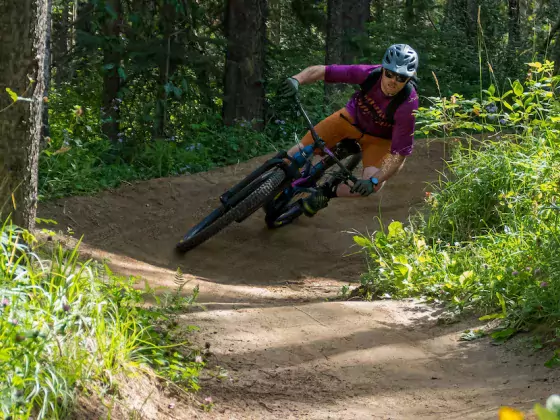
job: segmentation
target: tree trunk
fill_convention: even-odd
[[[405,18],[405,22],[410,26],[414,24],[414,7],[413,0],[406,0],[405,5],[405,12],[404,16]]]
[[[517,56],[516,50],[520,45],[520,0],[508,0],[508,14],[509,18],[508,25],[508,50],[513,59]]]
[[[0,211],[2,219],[12,212],[14,224],[30,229],[34,229],[37,201],[38,165],[39,147],[42,125],[43,94],[45,89],[44,62],[46,58],[46,37],[50,2],[39,0],[0,0],[0,34],[2,41],[0,52],[0,116]],[[19,100],[14,104],[6,92],[7,87],[26,100]]]
[[[365,25],[370,18],[370,4],[371,0],[328,0],[327,42],[326,43],[326,63],[329,64],[337,63],[342,64],[351,64],[358,56],[361,51],[362,40],[358,37],[366,35],[366,29]]]
[[[279,45],[281,41],[282,27],[282,7],[283,3],[282,0],[268,0],[270,12],[269,22],[269,33],[268,37],[273,44]]]
[[[166,2],[162,6],[160,12],[160,26],[159,31],[163,36],[163,40],[160,53],[158,55],[160,58],[158,65],[159,70],[158,74],[159,78],[154,127],[154,135],[155,139],[161,139],[166,137],[167,111],[168,92],[167,87],[170,76],[175,72],[175,66],[171,67],[171,55],[173,26],[175,10],[171,4]]]
[[[106,5],[111,8],[107,12],[103,31],[104,35],[108,41],[105,44],[104,53],[102,107],[102,131],[111,141],[115,142],[119,140],[120,101],[118,97],[121,81],[118,70],[121,63],[120,40],[120,32],[122,16],[121,0],[107,0]]]
[[[56,68],[55,79],[55,83],[58,87],[61,83],[61,82],[67,79],[67,67],[64,63],[66,61],[66,56],[69,50],[69,26],[70,6],[68,1],[63,1],[63,7],[60,19],[56,19],[52,21],[52,67]]]
[[[550,55],[552,60],[554,61],[554,74],[557,75],[560,73],[560,32],[556,37],[554,45],[552,45],[552,50]]]
[[[45,38],[45,49],[44,72],[43,70],[44,78],[44,88],[43,97],[48,98],[51,81],[51,60],[52,42],[51,44],[52,36],[52,0],[46,0],[47,4],[47,28]],[[43,101],[42,122],[43,124],[40,139],[40,150],[46,145],[46,140],[50,135],[48,112],[48,101]]]
[[[366,23],[370,17],[370,0],[328,0],[327,34],[326,39],[326,64],[352,64],[361,52],[361,46],[364,41],[363,38],[366,33]],[[327,97],[336,92],[337,86],[330,84],[325,86]]]
[[[232,125],[237,120],[255,120],[253,127],[260,129],[264,129],[265,107],[265,87],[264,83],[267,4],[267,0],[228,0],[225,25],[227,41],[226,62],[224,86],[223,117],[225,125]]]
[[[472,45],[476,45],[477,41],[477,25],[478,7],[477,0],[447,0],[445,8],[445,11],[443,23],[443,31],[445,32],[458,30],[466,36],[465,41]]]
[[[381,22],[383,18],[384,6],[384,1],[382,0],[372,0],[375,12],[374,13],[375,21],[377,22]]]
[[[89,49],[88,45],[88,38],[94,34],[95,30],[94,26],[96,9],[94,3],[90,1],[82,1],[76,0],[73,3],[72,17],[71,44],[81,51],[86,51]],[[108,0],[107,4],[110,5],[114,0]]]

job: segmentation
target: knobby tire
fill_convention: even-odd
[[[273,198],[276,193],[278,188],[285,178],[285,173],[281,170],[275,170],[263,183],[254,189],[247,197],[243,199],[233,207],[209,222],[206,221],[209,216],[193,228],[184,236],[183,240],[176,245],[176,249],[180,252],[184,253],[198,246],[218,233],[233,222],[239,219],[243,219],[246,214],[254,212],[268,201]],[[200,225],[205,222],[209,224],[200,229]]]

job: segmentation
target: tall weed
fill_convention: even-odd
[[[448,135],[461,130],[477,128],[496,131],[507,127],[510,132],[481,141],[468,136],[454,148],[453,157],[441,178],[426,194],[426,203],[421,211],[412,216],[407,227],[396,221],[370,236],[356,235],[355,241],[368,255],[369,267],[357,292],[368,298],[386,295],[393,297],[421,296],[431,301],[444,302],[454,311],[470,310],[483,315],[483,320],[502,319],[501,327],[491,335],[497,340],[505,340],[517,332],[539,326],[545,341],[552,343],[560,336],[560,245],[560,209],[557,205],[560,177],[560,135],[558,129],[559,118],[552,111],[558,107],[558,99],[553,95],[560,77],[552,75],[552,63],[530,63],[530,77],[523,83],[513,81],[511,90],[498,97],[494,89],[486,90],[486,102],[438,99],[432,108],[419,110],[419,121],[424,130],[444,130]],[[556,353],[548,365],[560,364]]]
[[[47,254],[44,249],[32,250],[37,241],[30,233],[6,222],[0,229],[0,384],[0,418],[25,419],[64,419],[72,409],[78,389],[92,388],[93,383],[101,386],[106,391],[119,385],[112,380],[119,373],[151,367],[161,376],[180,383],[186,388],[195,390],[199,388],[197,378],[203,363],[192,351],[183,352],[152,327],[167,320],[166,311],[142,307],[142,291],[132,288],[133,279],[126,281],[115,276],[109,270],[94,262],[79,262],[78,250],[64,251],[59,245]]]

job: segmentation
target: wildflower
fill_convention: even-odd
[[[202,356],[198,355],[195,358],[195,362],[198,363],[203,363],[203,361]]]
[[[213,401],[211,396],[207,397],[203,400],[208,404],[212,404]]]
[[[525,270],[529,272],[531,271],[531,267],[526,267]]]
[[[512,273],[513,276],[516,276],[520,273],[516,270],[514,270]]]
[[[544,281],[540,283],[540,287],[543,288],[544,288],[548,287],[548,283]]]
[[[495,113],[498,109],[496,105],[494,104],[486,106],[486,110],[491,113]]]
[[[546,404],[546,409],[558,415],[560,412],[560,395],[556,394],[553,394],[547,399]]]
[[[428,191],[426,192],[425,193],[426,197],[429,198],[431,198],[429,197],[433,194],[432,193]]]
[[[502,407],[499,409],[498,416],[499,420],[523,420],[524,416],[523,413],[517,410],[513,409],[509,407]]]
[[[66,304],[63,304],[62,309],[66,312],[70,311],[71,308],[69,304],[68,303],[64,303]]]
[[[499,120],[499,123],[503,125],[507,124],[506,123],[506,120],[502,118],[502,119]]]
[[[455,242],[454,245],[454,246],[459,247],[460,245],[460,243],[459,242]]]
[[[4,298],[1,303],[1,306],[4,307],[8,306],[10,303],[8,299],[6,298]]]
[[[19,323],[17,319],[12,319],[11,322],[13,325],[18,325]]]

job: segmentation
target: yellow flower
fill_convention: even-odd
[[[516,410],[509,407],[501,407],[499,411],[498,416],[499,420],[523,420],[524,416],[522,412]]]

